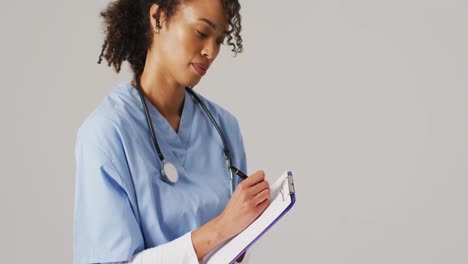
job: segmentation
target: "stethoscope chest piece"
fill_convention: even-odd
[[[164,161],[163,164],[163,168],[161,171],[161,176],[162,180],[168,183],[172,183],[173,184],[177,182],[179,178],[179,175],[176,167],[172,163]]]

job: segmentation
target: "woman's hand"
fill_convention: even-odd
[[[195,252],[199,260],[205,256],[222,242],[233,237],[242,231],[249,225],[267,208],[270,203],[270,188],[269,184],[265,179],[265,175],[263,171],[257,171],[238,185],[235,190],[225,209],[220,215],[201,227],[192,232],[192,241]]]
[[[226,207],[219,217],[220,222],[222,226],[222,234],[224,238],[228,239],[236,235],[244,230],[249,225],[267,208],[270,203],[270,188],[269,184],[265,179],[265,175],[263,171],[257,171],[239,184],[236,188]]]

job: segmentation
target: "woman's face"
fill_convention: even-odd
[[[164,21],[163,13],[161,16],[161,29],[158,34],[154,34],[152,47],[150,53],[151,59],[155,60],[163,71],[164,76],[173,79],[179,84],[185,86],[193,86],[198,83],[218,54],[221,46],[226,36],[228,27],[228,23],[225,17],[221,1],[219,0],[188,0],[181,3],[169,21]],[[154,28],[155,22],[153,17],[152,22]]]

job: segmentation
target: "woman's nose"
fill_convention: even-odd
[[[218,46],[216,45],[216,41],[207,41],[205,46],[203,47],[202,52],[202,56],[208,59],[209,60],[213,60],[216,56],[218,52]]]

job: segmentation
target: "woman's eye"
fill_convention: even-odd
[[[204,37],[205,39],[208,35],[205,33],[198,30],[196,30],[198,36],[203,39]]]
[[[217,44],[220,45],[224,45],[224,39],[222,40],[217,40]]]

